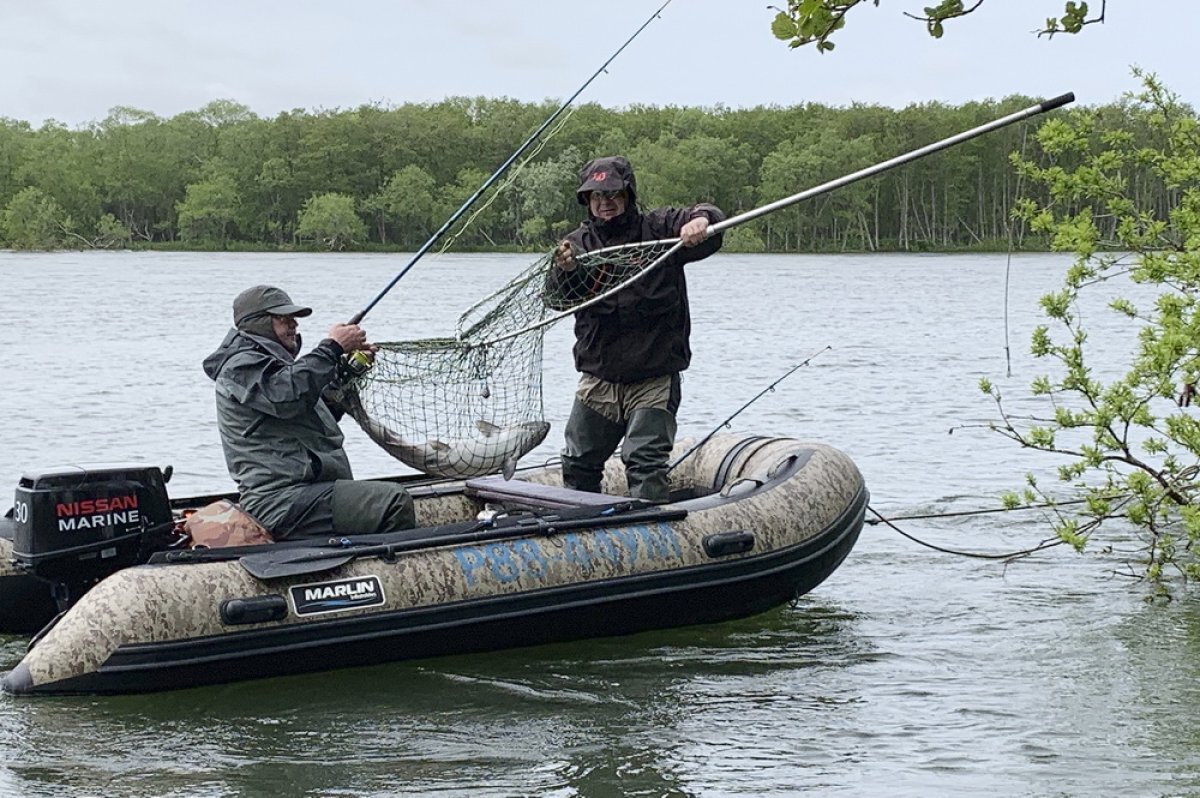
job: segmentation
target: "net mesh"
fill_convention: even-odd
[[[499,290],[474,305],[459,318],[454,338],[379,343],[373,366],[347,383],[337,398],[373,441],[401,462],[424,473],[447,478],[467,478],[500,472],[510,478],[519,458],[538,446],[550,431],[543,412],[542,381],[543,334],[548,326],[583,307],[604,300],[657,264],[672,249],[673,241],[641,243],[573,255],[565,261],[553,251],[543,256]]]

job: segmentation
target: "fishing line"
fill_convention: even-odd
[[[562,113],[568,109],[579,96],[616,58],[630,44],[656,19],[672,0],[666,0],[629,38],[606,59],[602,65],[529,136],[525,141],[463,204],[419,249],[410,260],[400,271],[368,305],[351,319],[350,324],[359,324],[366,316],[416,263],[466,212],[476,202],[480,196],[500,178]]]
[[[1006,362],[1006,376],[1012,378],[1011,361],[1011,353],[1009,331],[1009,301],[1011,268],[1014,243],[1012,210],[1010,210],[1007,225],[1008,248],[1005,273],[1004,290],[1004,346]],[[1028,122],[1022,125],[1021,157],[1023,162],[1026,156],[1026,146],[1028,130]],[[1019,202],[1021,195],[1022,173],[1018,169],[1016,184],[1014,188],[1014,196]]]
[[[527,166],[537,158],[548,142],[558,134],[567,124],[576,112],[577,108],[571,108],[567,112],[549,132],[545,134],[537,144],[491,193],[487,200],[477,207],[458,228],[454,233],[446,237],[438,249],[438,254],[443,254],[453,247],[461,236],[468,230],[477,218],[491,207],[494,203],[516,180]]]

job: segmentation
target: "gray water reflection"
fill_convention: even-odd
[[[882,526],[869,526],[843,567],[800,604],[737,623],[617,639],[270,680],[150,696],[19,701],[0,696],[0,795],[485,795],[617,796],[622,795],[1047,796],[1200,794],[1197,736],[1188,720],[1199,708],[1200,606],[1190,599],[1156,607],[1125,577],[1122,554],[1050,552],[1007,566],[922,549]],[[1020,407],[1025,387],[1044,367],[1026,355],[1040,295],[1057,285],[1066,262],[1055,256],[1014,257],[1006,320],[1003,256],[720,256],[691,272],[695,361],[685,380],[680,434],[698,438],[798,361],[832,346],[736,419],[734,429],[828,441],[855,457],[884,516],[929,515],[997,506],[996,496],[1033,471],[1051,480],[1055,466],[975,427],[993,414],[975,384],[986,375]],[[311,340],[360,309],[405,261],[390,255],[0,254],[0,352],[8,369],[0,409],[5,449],[0,490],[33,465],[138,460],[175,465],[174,495],[228,489],[213,422],[211,387],[198,365],[227,329],[230,297],[249,284],[275,281],[317,310],[301,327]],[[530,262],[526,256],[479,256],[431,258],[418,266],[366,320],[367,331],[380,340],[445,334],[457,313]],[[1046,537],[1046,525],[1030,513],[902,521],[903,530],[946,547],[997,552],[1028,548]],[[571,398],[570,329],[560,324],[546,338],[545,402],[552,432],[533,460],[556,454]],[[349,426],[348,449],[360,476],[404,470]],[[1085,311],[1097,351],[1112,355],[1129,346],[1099,299]],[[0,667],[19,660],[24,640],[0,641]],[[1006,322],[1014,376],[1006,377]]]
[[[138,697],[9,702],[0,708],[10,766],[23,794],[60,794],[63,787],[118,788],[131,794],[156,795],[196,788],[227,794],[325,795],[351,783],[353,794],[608,795],[696,795],[695,765],[715,766],[723,781],[753,764],[754,777],[744,786],[760,794],[796,767],[787,748],[797,713],[837,714],[848,702],[823,684],[822,674],[867,657],[850,629],[854,619],[814,602],[809,611],[783,610],[753,620],[702,629],[357,670]],[[750,758],[725,760],[741,746]],[[761,744],[772,739],[782,759]],[[88,735],[81,741],[78,731],[85,718]]]

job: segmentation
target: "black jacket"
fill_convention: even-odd
[[[615,294],[576,313],[574,357],[577,370],[615,383],[630,383],[686,370],[690,363],[690,316],[684,265],[707,257],[721,248],[722,236],[718,234],[694,247],[679,249],[651,272]],[[685,209],[665,207],[642,214],[632,207],[621,217],[606,223],[592,217],[566,237],[578,251],[589,251],[615,245],[677,237],[685,222],[703,215],[713,224],[722,221],[726,216],[714,205],[703,203]]]

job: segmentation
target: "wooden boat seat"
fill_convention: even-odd
[[[534,483],[518,479],[506,480],[497,475],[467,480],[465,484],[465,494],[486,501],[500,502],[536,508],[551,508],[601,507],[630,502],[627,497],[581,491],[558,486]]]

